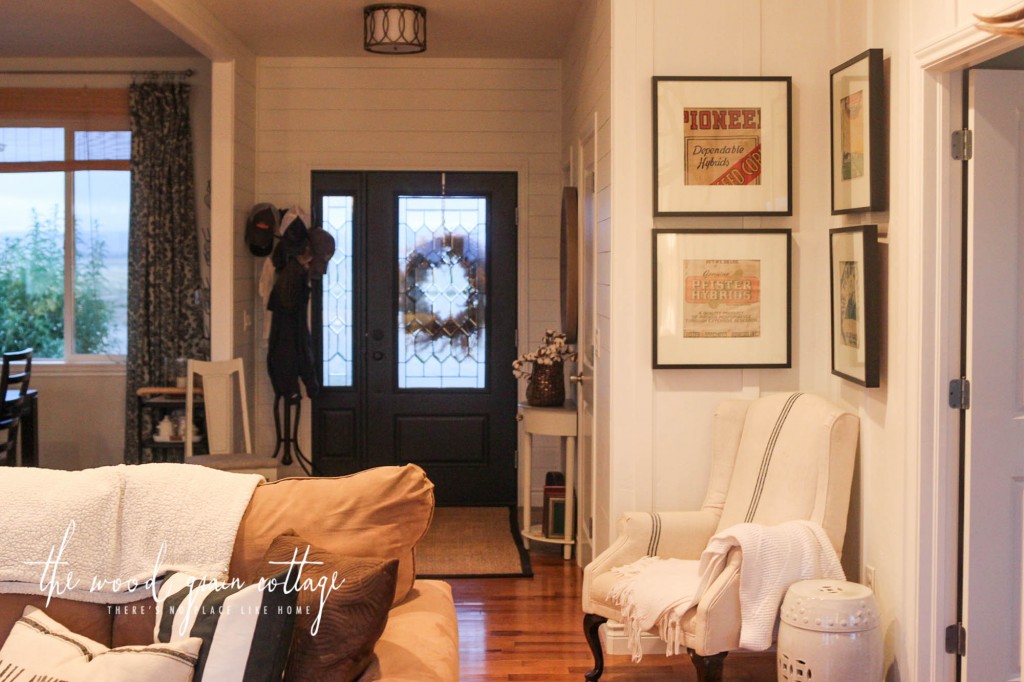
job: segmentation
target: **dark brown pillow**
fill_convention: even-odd
[[[285,679],[289,682],[350,682],[358,678],[371,663],[374,645],[384,630],[395,593],[398,565],[398,559],[343,557],[313,545],[291,532],[279,535],[267,550],[259,577],[269,577],[280,573],[284,567],[279,562],[290,562],[296,554],[301,561],[309,547],[307,562],[323,562],[304,566],[302,570],[302,582],[311,581],[314,590],[302,589],[298,597],[298,610]],[[337,577],[333,583],[342,585],[327,596],[316,636],[310,632],[320,611],[321,591],[316,587],[322,577],[329,586],[336,571]]]

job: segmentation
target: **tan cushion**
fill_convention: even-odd
[[[230,566],[230,575],[244,579],[257,574],[262,566],[264,555],[275,538],[291,529],[309,542],[338,555],[399,559],[395,604],[406,598],[415,576],[413,549],[425,534],[432,518],[434,504],[433,485],[419,466],[410,465],[381,467],[338,478],[288,478],[258,486],[241,521]]]
[[[407,600],[391,610],[386,628],[375,646],[373,660],[359,682],[375,682],[379,680],[390,682],[459,682],[459,641],[457,620],[450,586],[445,582],[434,580],[416,580]]]
[[[22,617],[25,607],[30,605],[46,611],[49,616],[63,624],[71,630],[81,635],[106,646],[111,645],[111,616],[106,605],[53,598],[47,606],[45,595],[2,594],[0,598],[0,645],[6,640],[14,624]]]
[[[298,607],[285,679],[289,682],[350,682],[358,678],[370,663],[375,643],[383,632],[394,595],[398,564],[396,559],[342,557],[312,545],[298,535],[288,534],[275,539],[266,555],[260,574],[268,578],[282,571],[282,564],[297,558],[312,564],[302,568],[302,583],[309,579],[315,587],[322,578],[327,586],[339,585],[322,600],[324,589],[302,589],[298,594]]]

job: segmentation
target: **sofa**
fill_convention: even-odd
[[[427,532],[433,513],[433,486],[421,468],[410,465],[373,468],[350,476],[331,478],[288,478],[257,485],[238,526],[230,561],[230,577],[254,581],[272,546],[299,537],[321,551],[347,557],[362,557],[363,564],[385,565],[390,608],[384,605],[388,617],[368,659],[345,662],[343,670],[304,670],[296,665],[296,644],[291,642],[286,680],[319,679],[350,679],[354,666],[360,682],[390,681],[401,682],[457,682],[459,675],[458,627],[451,590],[447,582],[415,579],[415,546]],[[28,605],[37,607],[72,632],[109,647],[153,644],[158,608],[152,608],[152,598],[119,606],[53,598],[47,606],[45,594],[0,594],[0,647],[5,643]],[[347,637],[337,637],[337,646],[322,638],[319,644],[328,645],[321,657],[321,663],[346,645]]]

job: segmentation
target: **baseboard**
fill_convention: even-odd
[[[627,638],[624,627],[621,623],[610,620],[600,627],[604,653],[610,655],[630,655]],[[665,655],[666,643],[657,636],[649,632],[641,634],[641,648],[644,655],[657,654]]]

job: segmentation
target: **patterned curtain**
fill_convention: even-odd
[[[129,95],[132,141],[131,164],[131,203],[129,249],[128,331],[125,462],[138,464],[144,460],[139,445],[139,413],[136,395],[139,387],[175,385],[174,361],[178,358],[209,359],[209,341],[204,336],[202,291],[196,223],[192,139],[189,115],[189,87],[186,83],[149,81],[131,84]],[[143,424],[145,434],[152,425]]]

